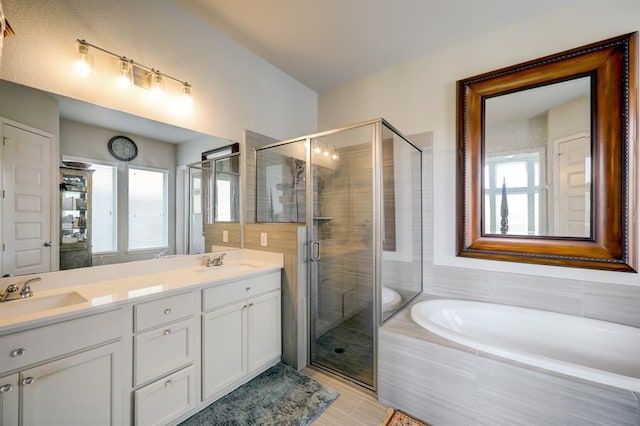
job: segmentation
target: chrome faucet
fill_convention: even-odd
[[[204,257],[206,260],[206,265],[207,267],[218,266],[222,266],[223,264],[223,260],[226,254],[227,253],[223,253],[216,257],[212,258],[205,256]]]
[[[35,277],[27,280],[23,285],[21,290],[19,284],[12,284],[8,285],[4,293],[0,294],[0,302],[4,302],[24,298],[28,298],[34,295],[30,285],[32,282],[41,281],[41,277]]]

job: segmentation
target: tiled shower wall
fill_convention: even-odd
[[[425,157],[427,157],[430,165],[431,151],[430,147],[432,135],[431,131],[409,136],[408,139],[418,147],[428,146],[429,150],[423,153],[423,165],[422,170],[423,176],[422,189],[418,184],[421,170],[412,163],[405,163],[414,159],[405,158],[401,160],[404,167],[411,167],[411,191],[412,207],[395,205],[396,212],[395,216],[397,222],[408,221],[412,224],[411,252],[412,260],[405,259],[401,260],[390,258],[393,253],[383,253],[382,276],[382,285],[393,289],[400,293],[405,301],[419,293],[420,276],[422,273],[420,261],[421,257],[421,244],[423,251],[428,249],[423,241],[432,241],[430,234],[425,234],[422,239],[419,238],[421,219],[430,224],[431,210],[427,211],[424,205],[426,198],[431,198],[431,188],[425,187],[425,182],[432,179],[426,176],[431,174],[431,167],[425,167]],[[425,264],[432,264],[432,251],[425,251]],[[418,206],[419,201],[422,197],[424,214]],[[423,232],[430,232],[431,228],[423,225]],[[390,179],[398,178],[399,171]],[[406,155],[401,150],[397,155]],[[383,154],[385,158],[388,154],[386,150]],[[396,194],[391,193],[395,200]],[[387,171],[385,170],[385,180]],[[399,245],[396,249],[400,250]]]
[[[438,207],[433,205],[432,142],[431,132],[421,138],[409,137],[423,149],[423,163],[424,265],[424,293],[447,297],[491,302],[558,312],[615,322],[640,328],[640,286],[620,285],[608,283],[529,275],[442,266],[433,264],[433,209]]]
[[[331,328],[360,311],[372,306],[371,291],[373,284],[372,220],[372,194],[371,143],[362,144],[338,149],[340,160],[338,169],[319,168],[320,190],[318,196],[320,216],[331,217],[331,221],[319,221],[318,231],[324,243],[322,254],[324,261],[320,264],[318,298],[319,334]]]

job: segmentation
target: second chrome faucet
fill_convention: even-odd
[[[227,253],[223,253],[218,256],[211,258],[207,256],[204,256],[204,257],[206,261],[206,265],[207,267],[218,266],[222,266],[223,264],[223,260]]]
[[[23,285],[21,290],[19,284],[16,283],[8,285],[4,293],[0,293],[0,302],[4,302],[14,300],[31,297],[33,294],[30,284],[34,282],[41,281],[41,277],[37,277],[26,280]]]

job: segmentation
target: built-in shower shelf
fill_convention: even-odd
[[[323,221],[330,221],[334,218],[330,217],[326,217],[318,216],[313,218],[314,220]]]

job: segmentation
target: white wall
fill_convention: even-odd
[[[460,79],[633,31],[640,29],[640,2],[636,0],[582,0],[546,15],[470,39],[439,51],[367,76],[320,95],[318,123],[320,131],[380,116],[384,117],[405,134],[434,131],[434,196],[433,241],[424,242],[434,247],[434,265],[519,273],[555,277],[640,285],[640,275],[630,274],[460,258],[455,255],[456,233],[455,221],[456,161],[456,81]]]
[[[242,140],[243,130],[247,128],[282,139],[316,131],[317,95],[310,89],[235,42],[170,0],[3,0],[4,11],[17,35],[5,40],[0,71],[0,78],[129,113],[237,141]],[[102,71],[85,80],[74,74],[72,67],[78,37],[82,39],[193,84],[195,106],[192,114],[180,116],[173,111],[170,102],[150,103],[145,90],[138,88],[126,93],[114,89],[112,75],[116,61],[110,62]],[[93,56],[97,63],[104,57],[97,53]]]

